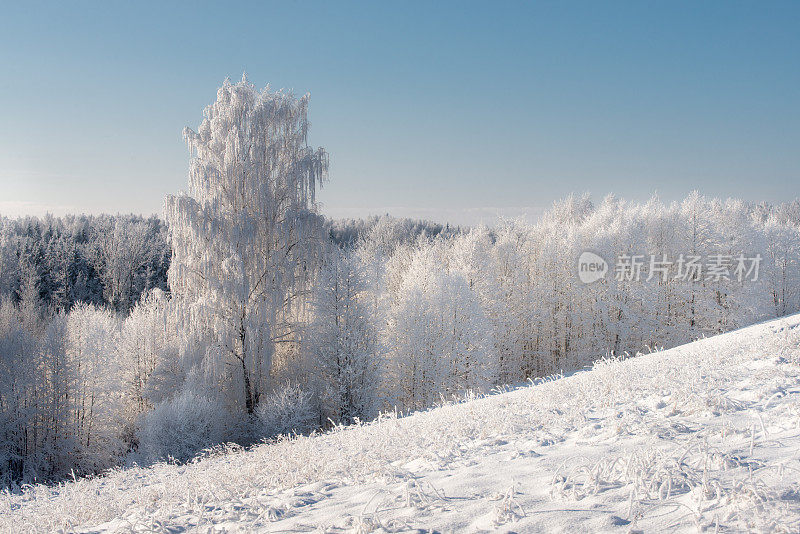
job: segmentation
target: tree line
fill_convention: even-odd
[[[48,215],[42,218],[28,217],[13,219],[0,216],[0,296],[20,302],[26,285],[37,294],[42,305],[55,310],[69,311],[77,303],[85,303],[108,307],[119,313],[127,313],[144,294],[156,288],[166,291],[170,253],[166,225],[156,216],[146,218],[134,215],[69,215],[61,218]]]

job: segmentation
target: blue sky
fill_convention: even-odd
[[[311,141],[331,153],[331,179],[319,195],[327,212],[337,216],[387,211],[467,223],[499,209],[511,214],[539,209],[572,192],[642,199],[657,191],[664,200],[678,199],[694,188],[713,196],[778,201],[800,196],[800,2],[480,2],[285,2],[243,4],[158,2],[48,3],[8,2],[0,7],[0,211],[5,214],[78,211],[160,213],[164,195],[185,188],[188,157],[180,132],[184,126],[196,127],[226,75],[237,80],[245,70],[253,83],[311,93]]]

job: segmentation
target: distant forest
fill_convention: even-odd
[[[171,253],[166,225],[160,218],[126,215],[80,215],[10,218],[0,216],[0,298],[9,298],[16,303],[20,301],[25,284],[32,284],[43,305],[52,310],[70,311],[77,302],[100,305],[126,315],[144,294],[156,288],[169,293],[167,277]],[[344,247],[354,244],[377,224],[381,217],[374,216],[366,219],[327,220],[324,227],[332,242]],[[434,222],[388,218],[393,220],[399,242],[411,243],[422,235],[429,237],[460,231]]]

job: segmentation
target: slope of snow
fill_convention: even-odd
[[[184,466],[167,465],[119,470],[102,477],[50,486],[32,486],[20,495],[0,495],[0,531],[43,530],[100,531],[187,531],[340,532],[388,532],[429,529],[445,532],[518,531],[730,531],[749,530],[798,532],[800,523],[800,316],[793,316],[633,359],[600,362],[590,371],[501,394],[445,406],[404,418],[386,416],[374,423],[263,445],[251,451],[227,451]]]

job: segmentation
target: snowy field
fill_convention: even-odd
[[[253,450],[213,454],[188,466],[168,465],[118,470],[102,478],[28,488],[23,495],[0,495],[0,531],[115,531],[397,532],[429,529],[444,532],[523,531],[749,531],[800,532],[800,314],[668,350],[622,361],[603,361],[589,371],[500,394],[445,406],[404,418],[384,417],[376,423],[264,445]]]

